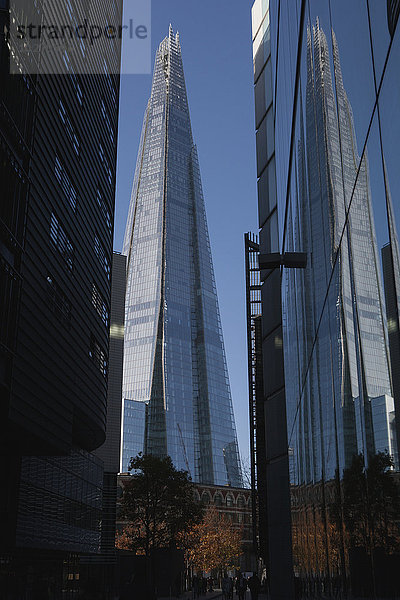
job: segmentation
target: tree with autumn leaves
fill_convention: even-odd
[[[131,550],[139,554],[150,556],[151,550],[156,548],[177,547],[184,550],[186,559],[196,570],[208,572],[212,570],[222,571],[234,568],[236,560],[241,555],[242,528],[236,528],[229,519],[218,512],[215,507],[210,507],[205,513],[202,505],[194,500],[194,487],[187,472],[176,470],[170,457],[161,458],[154,456],[140,454],[131,460],[130,467],[132,476],[125,486],[120,508],[120,517],[125,520],[125,525],[116,535],[116,545],[118,549]]]
[[[203,508],[194,500],[193,485],[186,471],[180,471],[175,468],[170,457],[159,458],[155,456],[140,454],[131,459],[130,466],[132,473],[130,480],[126,483],[122,499],[120,516],[126,523],[122,530],[117,533],[115,546],[119,549],[131,550],[137,553],[149,556],[152,549],[157,548],[175,547],[179,533],[202,520]]]
[[[292,516],[292,529],[295,569],[302,574],[328,572],[334,576],[345,573],[349,563],[349,555],[364,556],[367,565],[374,552],[384,552],[386,556],[398,554],[400,549],[400,536],[398,524],[400,519],[400,489],[392,457],[386,452],[380,452],[369,456],[367,465],[362,454],[354,455],[348,468],[344,469],[341,478],[337,470],[335,479],[324,483],[324,498],[322,494],[322,484],[293,487],[294,500]]]
[[[242,528],[236,528],[228,518],[218,512],[216,508],[213,506],[208,508],[202,521],[195,524],[187,530],[181,532],[178,537],[178,545],[184,550],[186,559],[191,566],[196,570],[204,572],[208,572],[215,570],[221,572],[234,569],[237,561],[242,552]]]

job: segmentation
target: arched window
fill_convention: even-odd
[[[200,502],[200,496],[198,491],[196,490],[195,489],[193,493],[194,499],[196,502]]]
[[[229,507],[233,507],[234,503],[233,497],[229,494],[226,497],[226,506]]]
[[[238,508],[243,508],[245,504],[244,499],[242,495],[239,495],[237,499],[237,504]]]
[[[211,497],[210,499],[210,494],[207,492],[203,492],[201,497],[201,501],[204,505],[208,505],[210,503]]]
[[[221,494],[217,493],[216,493],[214,497],[214,502],[215,506],[222,506],[223,500]]]

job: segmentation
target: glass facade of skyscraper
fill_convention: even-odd
[[[213,270],[196,148],[193,141],[184,78],[179,37],[170,27],[169,34],[160,45],[156,55],[151,95],[145,114],[123,249],[128,258],[126,305],[123,395],[124,399],[122,469],[127,470],[130,458],[140,452],[171,456],[176,467],[186,469],[196,482],[240,486],[242,482],[237,442]]]
[[[98,554],[101,548],[103,465],[91,452],[105,442],[109,361],[109,323],[111,290],[110,267],[112,255],[118,127],[121,41],[100,39],[89,51],[89,39],[72,40],[72,35],[51,40],[40,34],[43,22],[57,23],[71,33],[79,23],[89,21],[93,13],[105,15],[116,25],[122,24],[122,0],[55,2],[18,2],[0,1],[0,79],[0,423],[0,532],[0,598],[65,597],[78,595],[79,563],[77,553]],[[12,28],[26,29],[34,34],[21,45],[12,36]]]
[[[400,417],[395,387],[396,366],[390,360],[388,331],[399,328],[398,298],[393,300],[393,316],[388,320],[383,287],[380,248],[389,242],[394,294],[398,294],[399,268],[398,232],[395,223],[400,217],[399,193],[398,144],[400,137],[399,84],[400,38],[396,21],[398,14],[391,2],[299,0],[295,2],[257,0],[253,6],[253,47],[257,140],[257,163],[261,254],[295,252],[307,253],[307,266],[303,269],[281,268],[279,281],[274,272],[262,272],[264,382],[270,379],[271,348],[266,344],[265,312],[269,310],[267,290],[281,290],[283,338],[276,338],[283,348],[285,393],[286,403],[279,414],[286,422],[291,503],[291,550],[296,589],[303,597],[346,594],[357,596],[399,596],[400,590],[395,574],[399,564],[399,471],[397,423]],[[266,420],[277,415],[266,403]]]

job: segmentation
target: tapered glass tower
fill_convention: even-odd
[[[127,470],[130,458],[140,451],[160,456],[170,455],[176,467],[188,470],[195,482],[242,486],[242,481],[237,442],[208,234],[196,148],[193,141],[184,78],[179,37],[170,26],[169,35],[161,43],[156,54],[151,94],[145,114],[122,253],[128,256],[123,394],[124,401],[122,469]]]

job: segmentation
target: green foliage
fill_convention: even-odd
[[[130,480],[126,485],[122,501],[121,516],[129,523],[124,535],[128,535],[130,549],[142,554],[149,555],[151,549],[174,546],[178,533],[202,519],[202,507],[194,501],[193,485],[186,471],[178,471],[174,466],[170,457],[161,458],[151,455],[139,455],[131,459],[130,469],[133,473]]]

